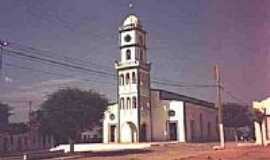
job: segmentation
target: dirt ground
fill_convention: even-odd
[[[149,149],[137,151],[126,151],[111,153],[101,153],[94,155],[85,155],[85,158],[81,158],[78,160],[270,160],[270,147],[261,147],[257,146],[243,147],[237,147],[231,144],[226,146],[228,147],[224,150],[213,151],[212,147],[216,144],[168,144],[170,145],[156,146],[152,147]]]

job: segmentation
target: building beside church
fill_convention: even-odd
[[[155,141],[166,141],[191,142],[211,141],[218,140],[218,126],[217,109],[213,103],[164,90],[151,88],[150,74],[151,66],[147,58],[146,33],[139,19],[134,15],[129,15],[124,21],[122,25],[119,29],[119,37],[121,60],[115,62],[115,68],[117,72],[118,83],[117,90],[117,103],[109,105],[104,114],[103,129],[103,143],[111,143],[115,142],[122,143],[150,142]]]
[[[260,101],[257,101],[253,102],[253,108],[259,109],[263,114],[264,116],[264,118],[261,124],[255,121],[254,124],[255,131],[256,143],[258,144],[262,144],[266,145],[270,144],[270,97],[266,99],[259,102]]]

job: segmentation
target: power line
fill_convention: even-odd
[[[66,67],[83,71],[85,71],[98,74],[101,75],[112,77],[112,78],[116,79],[116,75],[111,73],[106,72],[92,69],[81,66],[59,61],[47,58],[41,57],[35,55],[31,55],[24,52],[11,50],[5,49],[5,51],[9,54],[25,57],[29,58],[35,61],[42,62],[46,62],[54,65],[58,65]],[[205,85],[193,84],[189,85],[185,84],[181,85],[182,84],[174,84],[157,80],[154,80],[151,82],[162,85],[179,87],[194,88],[199,88],[214,87],[214,85]]]
[[[71,60],[71,63],[69,63],[53,59],[50,58],[52,58],[51,56],[41,57],[36,55],[32,55],[21,51],[5,49],[5,50],[9,55],[13,55],[17,56],[31,59],[31,61],[33,61],[43,63],[50,63],[48,64],[59,66],[66,67],[82,71],[85,71],[93,73],[104,76],[109,76],[112,78],[116,79],[116,75],[111,73],[94,69],[92,69],[79,65],[72,63],[73,61]],[[178,87],[185,88],[204,88],[215,87],[214,85],[210,85],[192,84],[169,83],[166,81],[156,80],[152,80],[152,83],[161,85]],[[39,54],[43,56],[45,55],[41,54]],[[29,47],[32,49],[34,48]],[[70,57],[68,58],[71,59]]]
[[[189,84],[191,85],[186,84],[182,84],[178,83],[180,84],[171,83],[163,82],[165,81],[152,80],[152,83],[163,85],[167,86],[171,86],[185,88],[212,88],[217,86],[215,85],[211,85],[195,84]]]
[[[14,55],[8,54],[8,56],[10,56],[18,58],[22,58],[28,60],[32,62],[35,62],[40,63],[46,65],[50,65],[51,68],[52,66],[55,67],[66,70],[73,72],[75,71],[71,69],[73,68],[68,68],[64,66],[56,65],[58,64],[53,64],[39,60],[35,59],[31,59],[27,57],[23,57],[15,54]],[[84,73],[87,71],[81,70],[78,71],[83,71]],[[104,79],[104,77],[109,78],[106,76],[102,75],[103,77]],[[97,76],[99,75],[95,75],[93,76]],[[101,75],[98,76],[101,77]],[[88,71],[87,73],[89,73]]]
[[[237,101],[243,104],[248,105],[250,104],[248,103],[247,103],[240,98],[239,98],[235,96],[229,91],[224,89],[224,91],[228,96]]]
[[[46,74],[58,76],[68,78],[76,78],[75,76],[71,75],[64,74],[51,72],[39,70],[33,68],[22,66],[15,65],[13,64],[5,63],[6,66],[15,68],[23,70],[27,70],[41,73],[45,73]],[[112,83],[102,82],[98,80],[99,81],[96,81],[85,78],[81,79],[82,78],[78,79],[84,81],[89,82],[93,82],[97,83],[108,84],[114,86],[116,85]]]
[[[13,54],[24,57],[28,57],[28,58],[42,61],[50,63],[71,68],[85,71],[92,73],[96,73],[97,74],[109,76],[115,78],[115,74],[110,73],[102,71],[92,69],[88,68],[78,65],[76,65],[65,62],[58,61],[56,60],[43,57],[40,57],[33,55],[28,54],[24,52],[12,50],[6,49],[4,50],[9,54]]]
[[[169,85],[168,82],[174,83],[178,83],[175,85],[176,84],[172,84],[172,86],[176,86],[180,87],[180,85],[177,85],[181,83],[181,87],[183,87],[185,86],[186,88],[191,87],[200,87],[198,88],[207,87],[213,87],[212,85],[188,84],[182,82],[178,82],[170,80],[164,79],[158,79],[160,80],[151,81],[154,83],[164,85]],[[42,53],[46,52],[46,53],[55,54],[57,53],[55,53],[50,51],[38,49],[31,46],[23,45],[15,42],[11,42],[11,44],[13,44],[28,48],[29,49],[35,53],[38,52],[37,54],[44,56]],[[97,64],[92,62],[85,61],[81,59],[77,58],[64,56],[64,58],[70,60],[68,61],[74,64],[74,60],[77,61],[85,63],[90,63],[94,65],[99,66],[99,70],[100,68],[105,69],[101,67],[110,68],[110,69],[112,68],[104,65]],[[45,55],[50,58],[56,58],[50,55]],[[43,52],[41,53],[39,52]]]
[[[57,58],[53,56],[51,55],[57,55],[57,53],[56,52],[52,52],[48,50],[37,49],[37,48],[30,46],[21,44],[14,42],[10,42],[10,44],[15,46],[15,50],[17,45],[20,49],[21,49],[28,52],[34,53],[40,55],[45,56],[49,58]],[[93,66],[101,68],[105,70],[112,70],[112,68],[108,66],[95,63],[90,61],[86,61],[78,58],[66,56],[61,56],[61,58],[63,57],[64,62],[65,61],[68,61],[74,63],[76,63],[73,61],[76,61],[80,63],[81,64],[86,65],[91,67]],[[24,49],[25,48],[27,49]]]

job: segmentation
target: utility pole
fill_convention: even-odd
[[[3,47],[4,47],[8,46],[8,42],[0,40],[0,81],[2,76],[3,62]]]
[[[29,135],[29,140],[30,146],[33,146],[33,136],[32,131],[33,133],[33,129],[32,122],[33,124],[32,119],[33,121],[32,117],[31,112],[32,114],[32,101],[30,100],[29,102],[28,100],[29,110],[28,116],[29,120],[29,126],[30,130]]]
[[[221,77],[219,67],[218,65],[215,65],[214,69],[215,71],[216,91],[217,89],[217,99],[216,106],[218,109],[218,121],[219,131],[220,145],[220,149],[223,149],[225,146],[224,134],[223,119],[223,108],[222,101],[221,88],[222,90]]]

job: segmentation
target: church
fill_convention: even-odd
[[[147,58],[146,33],[141,22],[137,16],[132,14],[126,17],[119,29],[120,61],[115,61],[115,67],[117,74],[117,102],[108,106],[104,114],[103,125],[103,143],[133,143],[146,142],[165,141],[188,142],[196,142],[213,141],[218,140],[218,119],[217,117],[218,111],[214,104],[206,101],[172,92],[165,90],[151,88],[150,76],[151,66]]]

